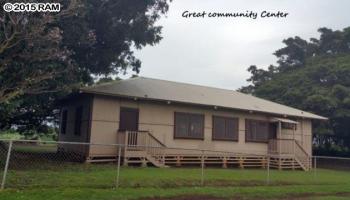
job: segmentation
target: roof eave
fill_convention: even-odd
[[[279,115],[284,116],[284,115],[296,117],[303,118],[318,120],[322,120],[326,121],[329,119],[328,118],[321,116],[320,116],[313,114],[316,117],[307,116],[293,115],[289,115],[282,113],[269,112],[265,111],[254,110],[242,109],[238,108],[226,107],[218,105],[203,104],[187,102],[170,100],[160,99],[151,98],[145,97],[135,96],[131,96],[125,95],[115,94],[100,92],[92,90],[85,89],[81,88],[83,89],[80,89],[80,93],[87,93],[100,95],[116,97],[129,98],[135,98],[145,100],[161,101],[165,101],[165,102],[169,101],[177,103],[189,104],[191,105],[210,106],[217,106],[222,108],[238,110],[245,111],[251,111],[259,113],[264,113],[274,115]]]

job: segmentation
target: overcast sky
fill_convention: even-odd
[[[271,54],[276,50],[283,47],[282,40],[292,36],[300,36],[305,39],[319,36],[316,30],[320,27],[328,27],[334,29],[342,29],[350,25],[350,0],[344,0],[217,0],[173,0],[166,18],[165,16],[157,23],[163,26],[162,39],[160,43],[155,46],[148,46],[141,50],[136,52],[136,56],[142,60],[141,76],[198,84],[230,89],[236,89],[247,84],[246,80],[250,74],[245,70],[252,64],[265,68],[270,64],[276,63],[276,58]],[[286,18],[260,18],[256,19],[246,18],[185,18],[181,16],[184,11],[197,12],[242,12],[251,11],[260,13],[264,10],[274,12],[280,11],[290,13]]]

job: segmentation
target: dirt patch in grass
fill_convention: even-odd
[[[162,198],[160,197],[148,198],[140,199],[143,200],[225,200],[229,199],[240,200],[244,199],[247,200],[266,200],[270,199],[277,200],[311,200],[317,197],[329,196],[336,197],[350,197],[350,193],[330,193],[322,194],[308,193],[305,193],[301,194],[296,194],[284,195],[280,197],[274,198],[255,197],[251,197],[235,196],[225,198],[221,197],[210,196],[204,195],[187,195],[174,197]]]
[[[206,182],[205,181],[205,186],[224,186],[222,187],[229,186],[250,187],[255,186],[265,186],[267,185],[266,181],[247,180],[242,180],[236,181],[238,180],[233,181],[227,180],[211,180]],[[283,186],[296,185],[300,185],[297,183],[290,182],[284,181],[274,181],[267,184],[270,186]],[[301,182],[300,184],[302,184]]]
[[[302,194],[292,194],[288,196],[286,196],[279,198],[274,198],[275,200],[279,199],[292,200],[308,200],[315,199],[317,197],[323,197],[327,196],[338,197],[350,197],[350,193],[324,193],[320,194],[310,193],[306,193]]]
[[[261,186],[265,186],[267,185],[266,181],[246,180],[224,180],[216,179],[218,180],[214,180],[204,181],[204,186],[228,187],[236,186],[239,187],[248,187]],[[159,181],[155,187],[162,188],[167,189],[165,188],[184,187],[201,186],[200,180],[177,179],[176,179],[175,181],[163,180]],[[296,183],[284,181],[274,181],[267,184],[270,186],[283,186],[298,185],[302,185],[302,183]],[[144,186],[142,182],[137,182],[129,184],[125,187],[139,188]]]
[[[184,195],[186,196],[181,196],[165,198],[146,198],[141,200],[225,200],[225,198],[213,197],[214,196],[200,195]],[[241,198],[234,198],[238,200]]]

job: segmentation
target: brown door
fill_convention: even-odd
[[[128,132],[127,139],[127,144],[130,145],[137,145],[138,135],[137,137],[138,132],[136,132],[138,129],[138,121],[139,113],[138,109],[131,108],[121,107],[120,112],[120,119],[119,130],[122,131],[136,131],[134,132]]]
[[[119,130],[122,131],[137,131],[138,129],[138,121],[139,113],[138,109],[132,108],[121,107],[120,112],[120,121]]]

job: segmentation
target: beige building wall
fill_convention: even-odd
[[[187,105],[169,104],[165,102],[149,102],[134,100],[128,100],[102,96],[95,96],[93,102],[90,143],[103,143],[112,144],[117,142],[117,131],[119,127],[119,116],[120,107],[139,108],[139,130],[146,130],[151,132],[154,136],[168,147],[198,149],[205,149],[219,151],[225,151],[241,153],[262,154],[267,154],[267,143],[245,142],[245,119],[253,119],[269,121],[272,116],[265,115],[256,113],[252,113],[240,111],[226,111],[218,109]],[[174,112],[182,112],[204,114],[205,118],[204,140],[186,139],[174,139]],[[212,115],[235,117],[239,119],[239,142],[227,141],[212,141]],[[295,133],[296,140],[298,139],[311,154],[311,120],[300,120]],[[116,148],[108,146],[104,147],[90,147],[90,155],[116,155]],[[292,132],[283,129],[282,138],[293,138]]]

